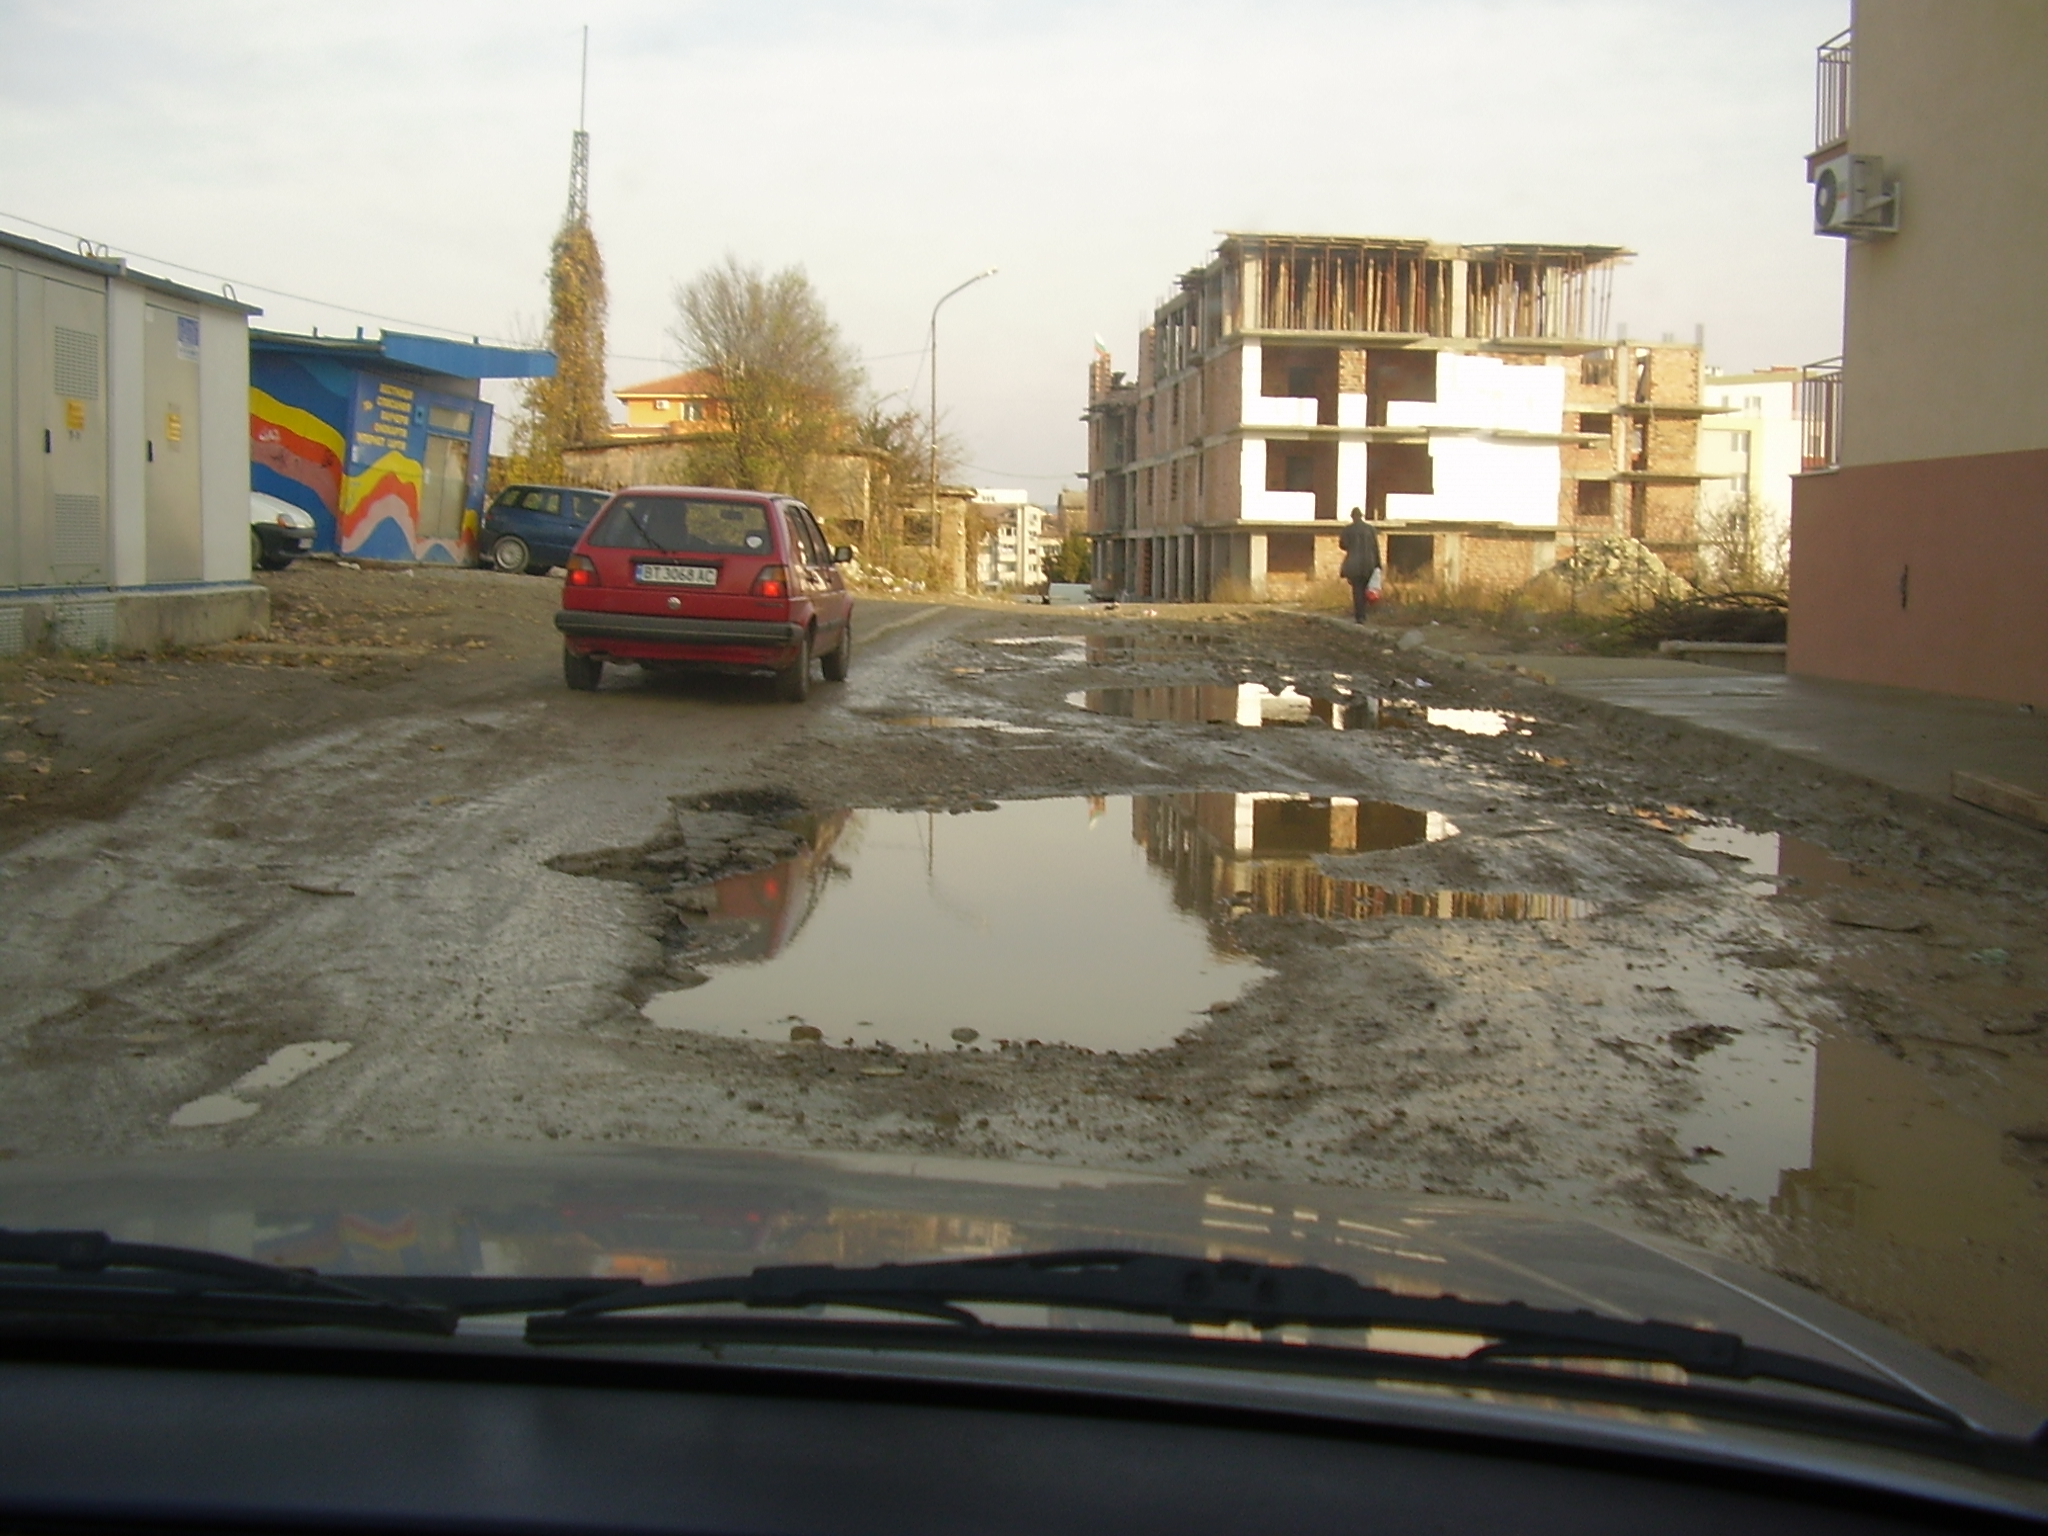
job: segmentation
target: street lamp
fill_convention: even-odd
[[[996,274],[997,268],[991,267],[976,274],[941,296],[932,309],[929,328],[930,382],[929,457],[930,493],[929,543],[934,549],[937,545],[937,414],[938,410],[936,328],[939,311],[945,302],[975,283]]]

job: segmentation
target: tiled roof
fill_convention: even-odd
[[[619,388],[614,394],[621,399],[638,397],[691,398],[717,397],[722,391],[718,375],[713,370],[699,369],[675,374],[647,382]]]

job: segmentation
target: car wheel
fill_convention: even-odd
[[[841,635],[835,648],[822,658],[822,671],[825,681],[840,682],[846,681],[850,668],[853,641],[850,617],[842,625]]]
[[[252,529],[250,536],[250,555],[252,569],[266,568],[263,545],[260,536]]]
[[[581,655],[565,647],[563,655],[563,668],[566,685],[573,691],[596,691],[601,681],[604,663],[601,657]]]
[[[531,562],[530,550],[523,540],[513,536],[506,536],[500,538],[493,546],[491,553],[492,564],[498,571],[509,574],[525,574]]]
[[[807,631],[802,640],[798,657],[790,666],[776,674],[775,687],[778,698],[785,702],[800,703],[806,700],[809,694],[812,656],[812,635]]]
[[[258,562],[262,569],[273,572],[285,570],[293,563],[294,556],[272,556],[261,558]]]

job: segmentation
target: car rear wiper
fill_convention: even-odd
[[[526,1337],[536,1344],[645,1342],[716,1337],[731,1319],[624,1315],[652,1309],[723,1303],[778,1310],[830,1306],[872,1309],[955,1323],[969,1336],[998,1342],[1007,1331],[966,1310],[972,1304],[1023,1304],[1162,1317],[1187,1325],[1348,1329],[1386,1327],[1479,1335],[1490,1341],[1459,1359],[1429,1361],[1430,1367],[1481,1374],[1519,1362],[1537,1362],[1544,1377],[1560,1375],[1539,1362],[1569,1358],[1670,1363],[1692,1375],[1736,1381],[1765,1380],[1837,1394],[1969,1430],[1968,1422],[1943,1404],[1906,1387],[1790,1353],[1750,1346],[1739,1335],[1653,1320],[1643,1321],[1446,1296],[1414,1297],[1360,1284],[1348,1275],[1314,1266],[1287,1266],[1117,1250],[1080,1250],[859,1268],[817,1265],[756,1268],[751,1274],[652,1286],[529,1317]],[[1345,1351],[1377,1362],[1390,1357],[1373,1351]]]
[[[188,1321],[232,1326],[339,1326],[446,1335],[456,1330],[458,1311],[408,1298],[380,1296],[316,1274],[194,1248],[117,1241],[99,1230],[0,1231],[0,1326],[28,1315]]]
[[[639,509],[628,506],[625,513],[648,544],[658,551],[665,553],[679,553],[655,538],[644,521]]]

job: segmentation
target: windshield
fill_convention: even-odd
[[[687,12],[602,5],[570,24],[545,7],[372,9],[407,46],[340,60],[319,17],[123,12],[82,27],[63,6],[0,10],[0,78],[22,144],[0,180],[0,1229],[87,1230],[341,1276],[697,1280],[773,1265],[914,1263],[1086,1247],[1331,1269],[1374,1289],[1695,1325],[1929,1391],[1982,1422],[1994,1397],[2048,1414],[2048,630],[2042,627],[2045,318],[2025,208],[2047,144],[2044,40],[2011,6],[1917,8],[1881,0],[1604,10],[1566,4],[993,7],[953,18],[709,0]],[[1146,1317],[1145,1328],[1280,1343],[1284,1325]],[[304,111],[347,70],[347,114]]]

